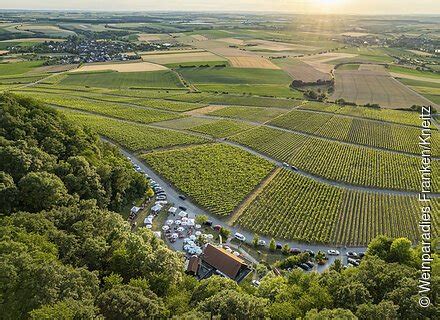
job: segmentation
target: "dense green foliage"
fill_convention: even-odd
[[[24,210],[34,212],[72,203],[80,199],[95,199],[100,207],[118,210],[127,203],[142,195],[146,187],[146,179],[133,171],[128,161],[119,155],[118,150],[100,142],[96,135],[82,129],[67,121],[55,111],[40,105],[31,100],[10,95],[1,95],[0,100],[0,158],[1,199],[0,208],[2,212],[7,213],[18,210]]]
[[[183,88],[182,84],[176,75],[170,71],[152,71],[148,72],[98,72],[76,73],[71,73],[59,83],[63,85],[87,86],[109,88],[147,88],[151,87],[156,88]]]
[[[86,114],[72,111],[62,110],[67,118],[78,124],[86,125],[94,130],[101,135],[106,137],[126,148],[133,151],[153,149],[178,145],[201,143],[206,142],[205,139],[189,134],[147,126],[142,124],[118,120],[91,114]],[[184,117],[182,120],[188,119]]]
[[[267,161],[238,148],[220,144],[209,144],[149,153],[143,156],[147,163],[155,170],[160,173],[184,193],[188,195],[203,207],[218,215],[229,215],[233,210],[258,184],[270,171],[274,166]]]
[[[318,242],[348,245],[367,245],[376,235],[385,234],[395,237],[405,236],[415,241],[418,239],[417,217],[415,213],[419,210],[417,198],[413,197],[351,191],[317,182],[309,178],[282,169],[260,192],[254,201],[246,208],[238,219],[238,223],[258,233],[274,236],[278,238],[295,239],[307,242]],[[436,220],[434,220],[432,231],[434,236],[438,234]]]

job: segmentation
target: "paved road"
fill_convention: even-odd
[[[224,226],[227,225],[225,219],[220,218],[195,205],[190,199],[182,200],[178,197],[181,193],[168,182],[147,166],[132,153],[124,149],[120,148],[122,154],[127,157],[130,157],[134,163],[138,165],[154,180],[159,183],[166,193],[167,194],[168,202],[174,204],[174,206],[185,206],[190,217],[192,217],[196,214],[203,214],[207,215],[214,225],[219,224]],[[298,248],[302,250],[306,249],[310,249],[316,252],[321,250],[326,252],[329,249],[338,249],[341,254],[340,258],[344,257],[344,262],[346,262],[345,258],[346,248],[316,244],[309,244],[293,241],[280,240],[279,242],[283,244],[287,243],[291,247]],[[231,231],[233,235],[236,232],[243,234],[250,242],[253,237],[253,233],[238,226],[227,226]],[[323,266],[318,266],[317,271],[322,272],[338,257],[333,257],[331,256],[328,263]],[[182,247],[182,242],[176,241],[176,243],[172,244],[173,248],[180,251]],[[357,252],[366,250],[366,247],[352,247],[348,249]],[[269,243],[270,239],[271,238],[264,236],[259,237]],[[105,139],[102,140],[110,142]]]

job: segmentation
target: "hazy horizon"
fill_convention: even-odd
[[[440,1],[422,0],[415,2],[411,0],[371,0],[367,3],[362,0],[274,0],[270,1],[258,0],[224,0],[220,2],[209,0],[189,0],[185,1],[171,0],[165,2],[159,1],[131,0],[124,1],[116,0],[110,2],[102,0],[92,2],[84,0],[75,1],[75,7],[71,1],[59,0],[37,1],[26,0],[8,1],[0,0],[0,8],[10,10],[69,10],[92,11],[173,11],[202,12],[215,12],[242,13],[246,12],[253,13],[316,14],[322,14],[377,15],[413,15],[422,14],[435,15],[440,14]]]

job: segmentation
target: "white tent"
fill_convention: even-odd
[[[141,210],[141,208],[136,206],[133,206],[131,209],[131,213],[136,214]]]
[[[162,205],[158,204],[154,205],[151,209],[151,210],[153,213],[157,213],[162,209]]]
[[[168,210],[168,212],[172,214],[176,212],[177,210],[177,208],[175,207],[170,207]]]

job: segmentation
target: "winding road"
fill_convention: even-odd
[[[167,200],[175,206],[185,206],[190,217],[193,217],[197,214],[203,214],[209,217],[213,224],[226,225],[231,231],[233,235],[237,231],[246,237],[247,241],[251,241],[253,237],[253,233],[236,225],[233,226],[227,225],[227,218],[221,218],[212,214],[198,206],[189,199],[183,200],[179,198],[180,193],[171,183],[167,181],[149,167],[134,154],[125,149],[118,146],[122,154],[127,157],[130,157],[133,163],[139,165],[143,171],[149,175],[154,180],[163,188],[167,195]],[[298,248],[302,250],[309,249],[316,252],[320,250],[326,252],[330,249],[338,249],[340,252],[340,256],[329,256],[329,260],[328,263],[322,266],[317,266],[317,271],[322,272],[330,266],[336,258],[342,258],[344,263],[346,262],[345,257],[347,250],[356,252],[365,251],[366,247],[361,246],[348,248],[344,247],[330,246],[322,244],[309,244],[295,241],[283,240],[276,241],[288,245],[293,248]],[[181,243],[177,242],[171,246],[176,250],[181,250]],[[267,245],[269,243],[271,238],[266,236],[260,236],[261,239],[266,241]],[[101,139],[114,145],[112,142],[104,138]]]

